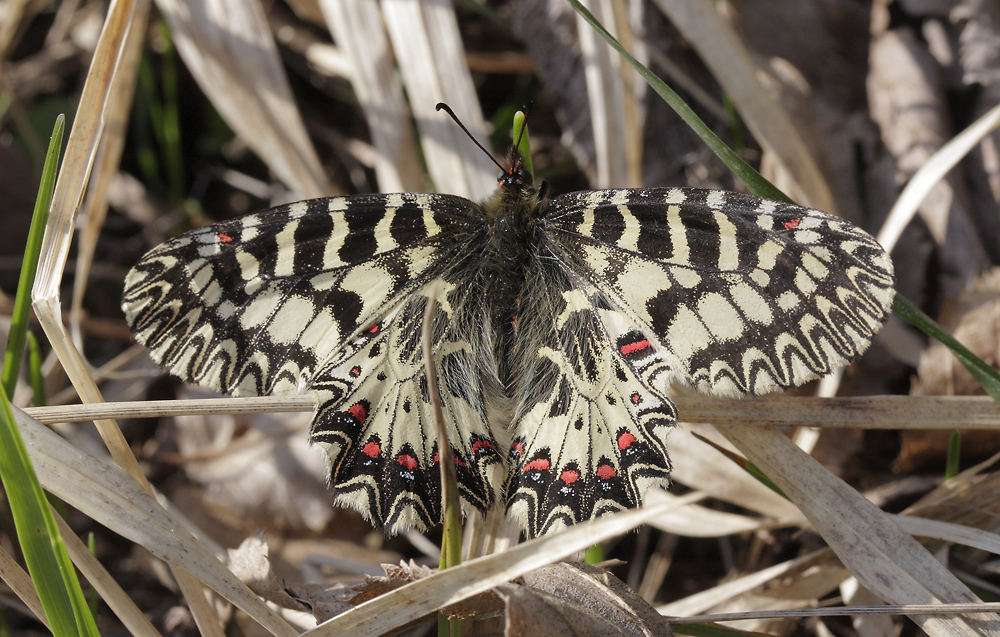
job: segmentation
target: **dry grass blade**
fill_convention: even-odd
[[[861,606],[827,608],[814,608],[751,612],[703,615],[691,617],[678,617],[670,619],[672,623],[681,624],[733,621],[764,618],[863,616],[919,614],[942,616],[972,614],[1000,611],[1000,603],[983,603],[981,604],[946,604],[924,605],[920,604],[904,605]]]
[[[0,22],[0,61],[5,61],[14,42],[14,38],[26,9],[29,4],[28,0],[12,0],[6,3],[5,2],[3,18]]]
[[[792,525],[802,525],[805,521],[801,515],[781,520],[763,519],[719,511],[695,505],[689,505],[677,509],[651,520],[648,524],[665,531],[686,537],[721,537]],[[647,493],[645,503],[650,506],[663,502],[675,501],[679,498],[664,490],[652,490]]]
[[[90,551],[85,543],[79,539],[74,531],[57,513],[56,518],[63,539],[74,564],[122,622],[132,635],[139,637],[152,637],[160,634],[131,598],[113,578]]]
[[[788,194],[805,205],[836,214],[837,208],[829,187],[806,144],[781,105],[774,100],[757,78],[758,69],[730,25],[718,12],[714,3],[702,0],[656,0],[656,4],[684,35],[737,106],[740,114],[764,150],[774,156],[782,167],[791,175],[798,188]]]
[[[1000,535],[984,530],[963,525],[905,515],[894,515],[893,518],[899,526],[912,535],[938,539],[957,544],[978,548],[995,554],[1000,555]]]
[[[119,76],[111,88],[105,129],[97,163],[97,171],[90,183],[85,204],[81,214],[85,222],[79,236],[70,315],[72,335],[79,349],[83,346],[80,326],[84,296],[98,239],[108,212],[108,193],[115,175],[119,170],[125,141],[128,121],[132,110],[133,97],[151,4],[151,0],[144,0],[137,4],[134,22],[123,45],[123,52]]]
[[[384,22],[392,43],[421,138],[421,146],[432,181],[439,187],[452,193],[472,198],[485,197],[495,186],[495,167],[482,153],[466,140],[462,131],[434,109],[437,102],[447,102],[460,116],[471,132],[481,139],[485,137],[486,128],[464,56],[453,9],[449,3],[438,0],[423,2],[416,0],[391,0],[382,4]]]
[[[315,393],[298,396],[273,396],[130,402],[109,402],[97,404],[29,408],[24,411],[42,423],[79,422],[103,418],[146,418],[187,415],[275,413],[297,411],[313,411],[316,407]]]
[[[683,424],[670,434],[669,442],[673,467],[671,476],[674,481],[711,494],[713,498],[728,502],[772,519],[787,519],[802,515],[796,507],[750,475],[741,467],[729,460],[715,447],[704,440],[709,439],[715,444],[728,447],[728,443],[712,426]]]
[[[169,516],[143,487],[120,469],[94,457],[82,453],[57,435],[15,408],[18,424],[43,487],[87,515],[125,537],[143,546],[159,558],[185,569],[275,634],[290,636],[297,633],[226,569],[209,550],[197,541],[175,520]],[[199,624],[203,632],[207,629]]]
[[[904,229],[916,215],[923,201],[940,180],[992,131],[1000,125],[1000,104],[991,109],[962,132],[939,149],[913,176],[900,194],[877,236],[878,240],[887,251],[892,251]]]
[[[329,186],[292,96],[285,73],[260,3],[237,0],[211,0],[204,2],[180,0],[158,0],[158,6],[169,22],[176,45],[188,68],[197,79],[202,89],[226,121],[283,182],[306,197],[316,197],[329,194]]]
[[[340,49],[350,62],[351,74],[350,78],[367,121],[376,155],[374,166],[379,186],[384,192],[419,191],[426,187],[414,138],[405,97],[395,75],[392,53],[382,21],[378,3],[367,0],[320,0],[319,4],[331,32]]]
[[[521,544],[503,553],[482,557],[409,584],[363,604],[305,634],[315,637],[349,634],[359,637],[386,633],[439,609],[466,599],[542,566],[555,562],[605,539],[628,531],[676,505],[671,504],[654,507],[631,510],[573,526],[565,530]],[[694,494],[683,499],[682,506],[705,496]]]
[[[685,617],[701,613],[731,599],[755,589],[768,582],[785,577],[814,564],[829,552],[826,548],[758,571],[721,584],[709,590],[700,592],[670,603],[656,607],[657,611],[669,617]],[[845,577],[848,571],[843,570]]]
[[[970,396],[887,396],[832,398],[779,397],[732,400],[690,396],[675,400],[686,421],[753,426],[804,426],[825,428],[880,429],[1000,429],[1000,407],[988,397]],[[28,408],[25,412],[44,423],[88,421],[101,418],[136,418],[204,414],[274,413],[293,411],[313,411],[316,406],[316,397],[312,393],[299,395],[106,403]],[[672,434],[671,443],[677,442]]]
[[[27,607],[31,613],[48,627],[44,611],[30,576],[6,550],[0,548],[0,578],[10,589]]]
[[[686,421],[759,426],[788,426],[871,429],[989,429],[1000,428],[1000,407],[988,397],[956,396],[884,396],[833,398],[774,397],[733,400],[688,396],[677,400],[678,410]]]
[[[935,601],[962,603],[979,602],[974,594],[910,536],[905,533],[880,510],[802,451],[776,429],[742,427],[727,425],[719,428],[751,461],[773,480],[806,515],[842,561],[865,587],[888,602],[902,604]],[[991,614],[968,618],[944,618],[914,614],[911,618],[930,635],[978,635],[985,631],[1000,631],[1000,618]]]
[[[611,48],[607,46],[578,13],[576,18],[587,89],[587,95],[594,139],[597,172],[592,182],[598,189],[626,185],[632,188],[641,185],[641,170],[638,165],[638,159],[641,155],[641,136],[634,132],[641,129],[641,122],[636,121],[638,111],[633,90],[635,74]],[[611,5],[619,3],[586,2],[587,8],[628,48],[635,41],[627,20],[617,20]]]

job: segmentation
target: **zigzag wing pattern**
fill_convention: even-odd
[[[522,344],[528,344],[528,368],[523,371],[522,400],[515,419],[509,480],[505,488],[509,514],[523,522],[532,537],[581,521],[640,505],[647,488],[668,482],[670,468],[665,437],[676,420],[675,407],[661,390],[672,371],[657,348],[625,315],[609,305],[603,294],[587,284],[558,286],[559,277],[546,277],[547,288],[531,291],[524,299],[545,300],[537,307],[527,302],[518,331]]]
[[[149,348],[154,359],[181,379],[237,395],[304,391],[323,362],[416,286],[432,277],[436,266],[451,257],[437,247],[461,245],[454,240],[469,230],[466,224],[475,205],[463,198],[445,195],[399,194],[327,198],[285,205],[236,220],[191,231],[165,243],[146,254],[127,276],[122,307],[137,340]]]
[[[722,395],[760,394],[797,385],[826,374],[862,353],[887,317],[894,292],[891,260],[881,247],[861,229],[821,212],[732,192],[673,188],[669,189],[613,190],[571,194],[555,199],[547,227],[556,239],[582,256],[581,272],[639,325],[650,330],[670,358],[679,377],[704,392]]]
[[[888,315],[893,281],[890,257],[863,231],[824,213],[735,193],[678,188],[582,192],[541,202],[516,165],[503,174],[499,193],[482,205],[448,195],[407,194],[336,197],[292,204],[184,234],[149,252],[128,275],[122,304],[129,325],[157,362],[182,379],[238,395],[316,390],[320,400],[310,436],[330,456],[329,482],[339,502],[357,509],[391,533],[408,527],[426,528],[440,520],[439,457],[421,346],[421,324],[432,286],[437,289],[431,339],[447,434],[455,458],[464,509],[484,513],[501,504],[534,535],[640,504],[648,487],[666,482],[671,468],[664,440],[677,418],[665,388],[678,379],[705,392],[726,395],[760,394],[804,383],[852,360],[864,350]]]
[[[438,436],[433,419],[420,342],[427,288],[415,292],[385,318],[366,329],[318,373],[313,387],[319,394],[320,406],[311,430],[311,440],[326,450],[330,461],[329,483],[339,503],[360,511],[391,533],[410,527],[423,529],[441,520]],[[501,448],[488,428],[483,388],[487,386],[476,363],[476,351],[483,343],[471,343],[453,328],[465,323],[457,314],[473,307],[461,302],[464,291],[438,279],[440,292],[433,318],[433,343],[435,367],[448,439],[455,459],[461,497],[467,512],[485,513],[496,504],[497,494],[507,472]]]

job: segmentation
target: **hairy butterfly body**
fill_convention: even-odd
[[[314,391],[320,397],[310,436],[330,456],[330,483],[338,502],[358,510],[389,531],[436,524],[441,518],[437,442],[419,338],[430,287],[437,286],[432,332],[437,380],[464,507],[470,512],[503,507],[533,535],[641,504],[645,490],[669,480],[666,437],[677,416],[665,390],[672,381],[690,384],[707,393],[730,396],[758,394],[802,384],[858,357],[887,317],[893,282],[890,258],[868,234],[825,213],[736,193],[679,187],[578,192],[543,201],[518,161],[512,161],[493,197],[481,205],[460,197],[436,194],[357,195],[299,202],[185,233],[145,255],[127,277],[122,307],[137,339],[149,348],[154,359],[182,379],[238,395]]]

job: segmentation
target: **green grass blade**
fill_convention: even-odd
[[[605,561],[606,557],[601,544],[599,543],[587,549],[584,556],[584,562],[587,564],[594,565]]]
[[[44,231],[52,196],[65,125],[65,117],[61,115],[56,120],[46,156],[15,299],[11,330],[0,376],[0,476],[7,496],[22,552],[54,635],[98,635],[95,622],[88,608],[73,566],[59,533],[47,499],[38,481],[18,430],[8,399],[15,387],[26,338],[31,289],[33,285]],[[40,377],[37,341],[32,340],[33,377]]]
[[[2,122],[12,102],[11,96],[9,92],[4,91],[0,93],[0,122]]]
[[[957,430],[950,433],[946,459],[945,480],[949,480],[957,475],[960,471],[961,434]]]
[[[32,402],[36,407],[45,406],[47,403],[47,395],[44,376],[41,369],[43,361],[39,344],[34,335],[29,331],[27,334],[27,341],[29,353],[28,363],[29,365],[29,378],[33,394]]]
[[[576,0],[568,0],[574,8],[610,46],[620,53],[647,82],[650,86],[691,128],[745,185],[755,195],[784,202],[793,203],[783,192],[768,181],[744,161],[720,139],[711,130],[687,105],[678,95],[657,76],[628,53],[622,46],[596,19],[593,15]]]
[[[93,616],[90,612],[74,568],[60,534],[45,495],[37,479],[5,392],[0,387],[0,475],[14,521],[21,550],[53,634],[57,637],[68,636],[99,636]]]
[[[939,325],[905,298],[897,294],[893,301],[892,308],[894,312],[949,348],[983,388],[996,402],[1000,403],[1000,373],[970,351],[949,334]]]
[[[30,295],[34,280],[40,253],[42,240],[52,198],[65,124],[65,117],[61,114],[56,120],[45,161],[22,264],[14,305],[11,328],[3,361],[3,368],[0,374],[0,383],[7,396],[12,396],[15,388],[28,329],[28,319],[31,300]]]
[[[517,144],[516,151],[523,160],[524,168],[534,177],[533,165],[531,155],[529,132],[525,123],[526,117],[525,113],[519,110],[514,114],[513,121],[513,139],[515,144]]]

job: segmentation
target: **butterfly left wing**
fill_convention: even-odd
[[[128,275],[122,305],[137,340],[149,347],[153,358],[181,379],[235,394],[291,393],[314,387],[321,401],[311,429],[313,441],[325,448],[331,458],[331,483],[340,499],[391,531],[434,524],[440,520],[439,476],[435,458],[437,434],[431,423],[419,340],[427,283],[464,261],[484,233],[481,208],[469,200],[449,195],[407,193],[328,198],[290,204],[186,233],[148,252]],[[454,328],[455,308],[481,308],[478,298],[468,303],[468,288],[454,285],[435,313],[435,351],[450,437],[459,461],[459,482],[467,508],[486,511],[494,502],[505,473],[498,446],[490,434],[471,349],[484,347],[466,323]]]
[[[479,299],[469,297],[469,287],[447,282],[445,276],[417,290],[383,318],[365,330],[317,373],[313,386],[320,404],[310,432],[311,440],[325,450],[329,459],[329,483],[338,503],[356,509],[391,534],[410,527],[422,530],[441,521],[439,436],[434,421],[422,350],[422,328],[431,286],[438,288],[432,319],[431,343],[445,429],[456,467],[460,497],[466,513],[485,513],[494,507],[507,470],[500,446],[489,427],[485,393],[497,380],[485,377],[481,354],[486,344],[482,330],[471,330],[470,313],[483,310]]]
[[[463,248],[479,214],[475,204],[461,197],[430,194],[398,194],[324,198],[284,205],[226,222],[191,230],[149,251],[127,275],[121,306],[137,341],[147,346],[153,359],[183,380],[237,395],[292,393],[306,389],[317,369],[361,330],[386,313],[403,296],[432,277],[433,271]]]

